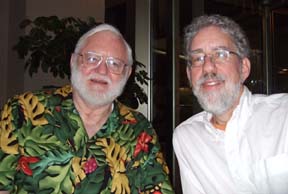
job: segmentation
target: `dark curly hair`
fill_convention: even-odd
[[[249,57],[250,53],[250,49],[249,42],[246,36],[246,35],[242,29],[236,22],[229,18],[225,16],[217,15],[204,15],[194,19],[191,24],[188,25],[184,30],[184,47],[186,54],[188,53],[191,45],[190,45],[193,39],[200,30],[206,27],[213,26],[219,27],[222,31],[228,34],[232,39],[237,49],[237,53],[239,54],[241,58]]]

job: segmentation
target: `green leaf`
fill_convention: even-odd
[[[33,128],[32,129],[32,125],[30,121],[29,120],[25,126],[24,125],[21,131],[19,131],[19,137],[18,135],[19,144],[20,146],[25,148],[25,152],[29,154],[30,155],[38,156],[44,154],[47,150],[54,149],[55,149],[55,145],[57,147],[62,145],[60,141],[54,136],[49,135],[43,133],[43,127],[41,126],[37,126]]]
[[[22,29],[30,25],[31,25],[32,21],[29,19],[24,19],[19,25],[20,28]]]
[[[35,177],[39,175],[44,171],[46,171],[47,167],[55,165],[66,165],[68,162],[70,166],[71,160],[71,159],[73,156],[71,153],[57,150],[53,150],[49,151],[40,157],[41,159],[40,161],[36,163],[30,164],[31,168],[33,171],[33,176]],[[60,169],[59,171],[61,171]]]
[[[8,189],[11,185],[10,186],[11,182],[9,181],[13,180],[15,172],[14,169],[16,168],[17,164],[17,157],[14,155],[8,155],[4,157],[4,155],[0,157],[1,161],[0,166],[0,185],[2,186],[6,186],[2,189]]]
[[[53,189],[51,193],[52,194],[72,193],[73,185],[73,177],[71,173],[71,165],[69,162],[67,165],[63,165],[59,166],[55,165],[53,166],[49,166],[47,170],[46,171],[49,175],[39,181],[39,187],[44,190],[47,189]]]
[[[105,166],[99,167],[101,166],[99,166],[96,171],[95,171],[88,176],[82,181],[80,186],[75,192],[75,194],[92,194],[99,193],[100,189],[101,189],[103,184],[105,184],[104,178],[105,170]]]
[[[133,152],[136,144],[136,138],[138,138],[134,135],[134,131],[135,129],[129,125],[121,125],[116,131],[116,133],[114,133],[113,137],[115,140],[115,142],[122,146],[124,146],[128,154],[129,152],[130,154],[131,155],[133,154],[130,152]]]

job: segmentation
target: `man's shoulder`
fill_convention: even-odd
[[[20,94],[17,94],[7,100],[6,105],[28,104],[34,104],[39,102],[43,102],[43,103],[48,100],[52,100],[57,97],[58,98],[65,98],[69,97],[72,92],[71,86],[67,85],[62,87],[44,88],[40,90],[28,91],[27,91]]]
[[[190,117],[184,121],[179,124],[176,128],[176,130],[185,130],[185,128],[190,128],[196,125],[197,125],[197,126],[205,123],[206,121],[207,116],[207,112],[203,111],[201,112],[196,114]]]
[[[118,108],[119,114],[127,120],[140,120],[144,121],[144,120],[148,121],[148,119],[140,112],[134,109],[129,107],[122,103],[118,101],[115,101],[115,104]]]
[[[280,93],[276,94],[266,95],[262,95],[256,94],[252,95],[253,97],[253,104],[259,106],[263,108],[268,106],[265,105],[267,105],[271,108],[275,107],[275,108],[279,107],[288,106],[288,94],[286,93]]]
[[[206,133],[207,129],[208,113],[203,111],[204,112],[201,112],[192,116],[181,123],[176,127],[173,133],[173,144],[176,145],[183,145],[187,143],[188,142],[194,141],[195,139],[199,139],[198,140],[203,138],[203,133]]]

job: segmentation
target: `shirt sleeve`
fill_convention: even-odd
[[[136,132],[136,144],[134,148],[133,157],[132,155],[134,161],[132,170],[128,173],[129,178],[133,185],[136,185],[136,188],[140,188],[141,192],[147,191],[156,193],[169,194],[175,194],[170,181],[168,168],[156,133],[149,121],[142,115],[136,117],[137,123],[134,128]],[[131,193],[139,193],[136,191],[131,191]]]
[[[205,193],[200,183],[195,176],[192,171],[189,167],[189,161],[186,161],[185,152],[181,147],[181,143],[183,143],[182,139],[181,138],[181,134],[174,132],[173,137],[173,147],[176,155],[180,170],[181,183],[182,187],[183,194],[192,194],[190,193],[197,194],[205,194]]]
[[[17,107],[13,108],[12,103],[12,101],[8,101],[8,103],[4,105],[1,111],[0,126],[0,191],[10,191],[12,188],[12,184],[16,171],[17,167],[18,151],[18,143],[17,143],[15,134],[13,133],[15,129],[17,118],[14,114],[13,116],[13,112],[16,114],[17,110]]]

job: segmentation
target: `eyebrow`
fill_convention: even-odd
[[[85,53],[89,54],[102,55],[103,55],[103,54],[96,52],[92,51],[88,51]]]
[[[222,50],[220,49],[224,50],[231,51],[232,49],[225,46],[218,46],[211,49],[213,51],[218,50]],[[193,54],[196,53],[194,54],[200,53],[204,53],[204,50],[199,48],[200,49],[196,49],[194,50],[188,51],[189,54]]]
[[[224,50],[228,50],[228,51],[232,50],[232,49],[225,46],[219,46],[212,49],[213,50],[217,50],[221,49]]]
[[[195,54],[200,53],[204,53],[203,49],[196,49],[194,50],[188,51],[188,54]]]

